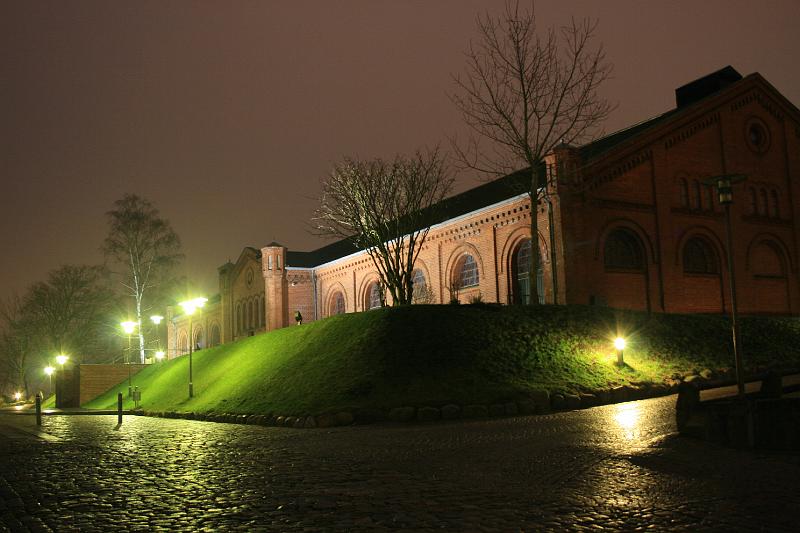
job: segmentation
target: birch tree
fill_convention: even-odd
[[[532,2],[529,8],[521,8],[518,1],[507,1],[503,12],[498,16],[486,14],[477,18],[478,38],[467,48],[465,73],[454,76],[455,91],[450,97],[473,134],[466,143],[452,142],[459,161],[464,167],[493,175],[505,175],[526,167],[530,173],[528,192],[531,200],[531,227],[532,249],[530,267],[531,303],[538,303],[537,271],[538,267],[538,206],[555,184],[547,182],[554,177],[546,172],[545,157],[559,144],[572,144],[589,138],[614,107],[598,93],[600,86],[611,75],[612,67],[606,60],[602,45],[593,46],[597,21],[572,19],[567,25],[539,32]]]
[[[378,273],[381,285],[389,291],[394,305],[411,304],[413,297],[413,274],[414,266],[442,201],[451,190],[453,181],[447,171],[445,161],[437,149],[426,153],[418,152],[412,157],[397,156],[391,161],[376,159],[365,161],[348,158],[336,166],[322,184],[323,192],[313,220],[315,234],[326,236],[351,239],[355,247],[366,251]]]
[[[107,213],[109,232],[104,242],[102,249],[126,295],[132,299],[137,327],[138,346],[141,362],[145,363],[145,341],[143,329],[143,317],[150,309],[148,302],[154,300],[154,292],[165,285],[170,278],[172,271],[182,258],[180,240],[167,220],[161,217],[157,209],[147,200],[132,194],[128,194],[116,201],[112,210]]]

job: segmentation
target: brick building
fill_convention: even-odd
[[[655,312],[721,313],[730,311],[724,210],[707,178],[723,174],[745,174],[748,179],[734,186],[731,213],[734,261],[739,309],[744,314],[799,314],[800,302],[797,265],[799,240],[796,199],[800,196],[800,111],[757,73],[742,78],[731,66],[676,89],[675,109],[580,147],[560,146],[548,157],[549,199],[538,206],[539,232],[536,241],[542,267],[537,280],[542,302],[604,305]],[[246,247],[237,261],[219,268],[220,293],[195,322],[195,339],[200,346],[213,345],[292,324],[297,309],[308,322],[338,313],[363,311],[380,305],[383,298],[371,260],[345,239],[312,252],[293,251],[275,242],[258,250]],[[520,303],[529,296],[527,266],[532,251],[529,221],[532,203],[524,192],[526,176],[519,172],[482,185],[449,199],[443,219],[431,229],[415,267],[416,300],[444,304],[455,298],[465,302],[479,296],[486,302]],[[187,319],[170,315],[170,354],[184,353],[188,347]]]

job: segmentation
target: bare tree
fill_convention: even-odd
[[[24,391],[25,398],[29,398],[29,376],[31,352],[31,337],[26,330],[27,325],[23,318],[22,305],[22,300],[16,295],[0,304],[0,369],[5,377],[5,385],[11,385],[15,391]]]
[[[32,337],[26,342],[36,343],[35,351],[44,357],[51,357],[59,353],[68,353],[78,362],[84,358],[90,358],[105,351],[105,326],[109,319],[108,312],[113,303],[113,296],[107,285],[104,271],[101,267],[65,265],[49,273],[47,280],[33,284],[22,299],[21,316],[23,328],[17,335]]]
[[[549,182],[544,159],[559,144],[571,144],[588,138],[613,109],[612,105],[598,94],[599,87],[611,74],[612,66],[606,62],[602,45],[591,47],[598,22],[586,19],[556,29],[550,28],[541,36],[537,31],[533,2],[529,9],[521,9],[518,1],[507,1],[504,12],[498,16],[484,15],[477,18],[478,40],[471,43],[466,53],[466,73],[453,77],[457,90],[450,96],[474,134],[466,144],[452,143],[459,160],[467,168],[495,175],[506,175],[525,167],[530,170],[531,226],[532,248],[530,269],[531,303],[538,303],[538,289],[535,281],[538,268],[537,239],[538,234],[537,207],[555,184]]]
[[[141,363],[145,362],[145,343],[142,317],[149,309],[146,300],[157,287],[165,285],[170,278],[172,270],[184,256],[180,252],[180,240],[167,220],[161,218],[157,209],[147,200],[132,194],[126,194],[123,198],[115,202],[114,209],[108,212],[109,232],[102,248],[107,258],[119,268],[116,273],[125,291],[134,301]]]
[[[437,149],[426,153],[418,152],[412,157],[396,156],[392,162],[379,159],[360,161],[349,158],[338,164],[323,182],[323,194],[313,219],[314,231],[319,235],[351,239],[355,247],[367,251],[378,273],[381,284],[389,290],[394,305],[409,304],[413,298],[413,271],[414,265],[436,215],[438,205],[451,190],[453,181],[446,169],[446,163]]]

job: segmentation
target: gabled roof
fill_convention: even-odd
[[[795,117],[800,117],[800,110],[788,100],[758,73],[754,73],[742,78],[732,67],[728,66],[676,89],[676,107],[668,111],[643,122],[608,135],[578,148],[584,169],[617,148],[633,148],[640,144],[645,144],[652,141],[650,134],[664,135],[687,119],[694,119],[693,115],[704,113],[709,109],[725,101],[737,92],[744,92],[755,86],[759,86],[776,99],[784,111]]]

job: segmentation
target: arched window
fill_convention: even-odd
[[[273,270],[273,257],[274,256],[270,255],[268,257],[268,270]]]
[[[701,188],[700,184],[698,180],[693,180],[694,195],[693,199],[694,203],[693,207],[698,210],[700,210],[703,208],[702,199]]]
[[[771,241],[760,241],[752,250],[750,259],[751,267],[756,277],[781,278],[786,278],[786,271],[784,255],[778,245]]]
[[[617,270],[640,271],[644,270],[644,254],[638,237],[632,231],[622,228],[617,228],[607,235],[604,247],[604,265],[607,270]]]
[[[679,180],[680,196],[680,206],[687,208],[689,207],[688,190],[688,184],[686,179],[682,178]]]
[[[205,347],[205,340],[204,333],[202,328],[196,327],[193,332],[194,336],[194,349],[201,349]]]
[[[247,329],[252,329],[254,321],[253,316],[254,309],[253,308],[253,304],[252,299],[251,301],[247,303],[247,323],[246,325]]]
[[[771,209],[770,216],[773,218],[780,218],[779,206],[778,195],[776,190],[771,190]]]
[[[759,208],[759,214],[766,216],[768,215],[768,205],[767,192],[763,187],[760,191],[761,200]]]
[[[713,187],[710,185],[704,185],[704,191],[705,191],[707,207],[709,211],[714,211],[715,208]]]
[[[220,345],[221,343],[220,329],[218,324],[214,324],[211,329],[211,333],[210,342],[209,346],[212,347]]]
[[[330,315],[336,315],[345,313],[345,302],[343,294],[339,290],[332,296]]]
[[[184,332],[182,332],[179,337],[178,347],[179,351],[179,354],[184,354],[188,353],[188,335]]]
[[[700,274],[719,274],[719,267],[717,257],[714,251],[707,241],[699,237],[691,237],[685,244],[683,250],[683,268],[685,273]]]
[[[266,297],[262,296],[260,298],[260,315],[261,319],[260,324],[263,328],[264,327],[266,323],[266,319],[265,298]]]
[[[236,321],[235,328],[234,328],[237,333],[241,332],[243,328],[242,321],[243,320],[242,313],[242,308],[241,303],[237,304],[236,315]]]
[[[458,281],[460,288],[464,288],[476,286],[479,284],[479,273],[477,264],[473,256],[469,254],[464,254],[459,259],[456,264],[454,272],[454,278]]]
[[[512,295],[512,301],[517,304],[529,304],[531,295],[530,276],[532,245],[531,239],[524,239],[516,248],[512,257],[512,280],[513,284]],[[537,291],[539,303],[544,303],[543,282],[543,272],[541,260],[541,254],[538,253],[539,261],[537,265]]]
[[[427,288],[425,277],[423,271],[419,269],[415,269],[412,273],[413,290],[412,301],[415,303],[431,303]]]
[[[757,194],[755,188],[751,187],[749,188],[750,200],[750,213],[754,215],[758,213],[758,207]]]
[[[381,291],[381,287],[378,282],[374,282],[369,285],[366,295],[366,308],[369,310],[381,307],[382,305]]]

